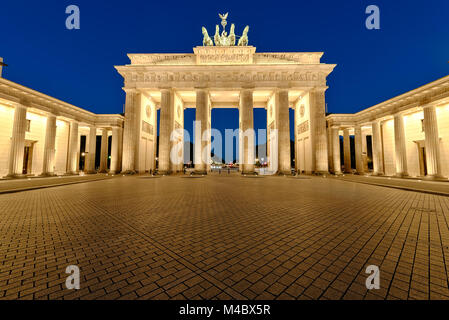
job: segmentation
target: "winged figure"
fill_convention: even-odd
[[[228,16],[229,13],[225,13],[227,14],[219,14],[219,17],[223,20],[227,20]]]

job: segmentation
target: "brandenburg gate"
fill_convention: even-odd
[[[326,79],[337,65],[321,63],[322,52],[257,52],[255,47],[249,45],[248,35],[249,27],[245,28],[241,37],[235,36],[235,25],[231,26],[229,35],[226,30],[227,15],[221,15],[223,32],[217,24],[214,39],[209,36],[207,30],[203,27],[203,46],[194,47],[192,54],[128,54],[131,64],[115,67],[123,77],[126,96],[123,147],[123,172],[144,172],[156,169],[157,112],[160,108],[158,173],[167,174],[183,171],[183,164],[174,162],[172,153],[182,154],[183,136],[181,132],[184,127],[184,108],[196,108],[196,120],[201,126],[196,128],[194,157],[196,172],[203,173],[208,170],[211,139],[211,108],[239,108],[239,156],[240,170],[247,175],[253,173],[255,168],[254,135],[244,133],[253,130],[253,108],[265,108],[267,112],[267,147],[269,159],[277,158],[277,173],[291,173],[291,163],[289,109],[294,109],[296,165],[308,173],[329,173],[325,103]],[[277,151],[269,147],[276,141]]]

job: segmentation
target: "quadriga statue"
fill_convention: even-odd
[[[206,28],[202,26],[203,36],[204,36],[203,41],[203,46],[213,46],[215,42],[215,46],[235,46],[236,44],[237,37],[235,33],[235,26],[233,23],[231,26],[229,36],[226,30],[227,20],[228,14],[221,15],[219,15],[222,21],[223,30],[220,35],[220,29],[219,25],[216,25],[216,29],[213,41],[209,36]],[[243,34],[238,42],[238,46],[248,46],[249,41],[248,37],[249,27],[248,25],[244,30]]]

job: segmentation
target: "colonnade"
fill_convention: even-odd
[[[354,131],[354,148],[356,164],[356,174],[365,174],[365,167],[363,163],[362,139],[366,138],[362,134],[362,129],[361,124],[356,124],[351,126],[346,125],[342,126],[338,125],[334,125],[329,128],[331,131],[332,157],[334,173],[338,174],[342,173],[340,159],[340,132],[343,131],[344,172],[348,173],[352,172],[351,165],[350,130]],[[440,147],[440,141],[436,109],[435,105],[429,105],[421,108],[423,112],[423,128],[425,139],[425,161],[427,169],[427,176],[430,178],[442,178],[441,154]],[[394,159],[395,173],[396,177],[408,177],[409,173],[407,151],[406,145],[407,143],[404,119],[404,112],[392,114],[387,120],[393,120]],[[384,147],[384,138],[382,132],[382,128],[386,120],[373,119],[370,123],[363,123],[363,125],[371,131],[372,143],[372,149],[373,175],[384,175],[385,171],[383,145]]]
[[[9,162],[8,177],[16,178],[23,176],[24,162],[24,152],[27,127],[27,106],[17,103],[14,107],[14,118],[9,157]],[[48,113],[46,119],[44,146],[43,153],[42,176],[55,176],[55,169],[56,153],[58,146],[56,145],[57,125],[58,116],[56,114]],[[80,144],[80,122],[75,120],[69,120],[69,134],[67,150],[67,159],[66,174],[79,174]],[[89,133],[86,137],[88,147],[85,153],[85,173],[96,173],[95,167],[96,147],[96,139],[97,127],[93,125],[88,125],[89,129]],[[115,173],[121,171],[121,161],[122,127],[112,127],[112,150],[110,172]],[[102,132],[101,154],[100,161],[100,172],[108,172],[107,164],[108,162],[108,135],[110,128],[99,128]]]
[[[198,127],[195,128],[194,154],[195,172],[199,174],[205,174],[210,167],[211,141],[211,110],[213,106],[211,96],[211,89],[200,87],[194,89],[195,95],[196,121]],[[240,148],[239,153],[240,171],[244,174],[251,174],[255,172],[255,158],[254,107],[254,88],[249,87],[240,89],[238,102],[239,116],[239,136]],[[160,116],[158,170],[159,174],[170,174],[179,171],[177,167],[170,158],[174,142],[171,136],[174,129],[176,106],[175,100],[176,90],[172,88],[160,88]],[[133,89],[126,89],[125,128],[123,146],[123,170],[128,173],[139,172],[137,156],[139,134],[138,118],[142,107],[141,91]],[[274,127],[277,131],[277,145],[278,173],[291,174],[290,126],[289,111],[290,106],[288,89],[279,88],[273,90],[273,99],[275,106]],[[312,125],[311,133],[314,142],[312,150],[314,154],[314,172],[328,173],[328,162],[324,94],[324,90],[310,92],[313,117],[310,121]]]

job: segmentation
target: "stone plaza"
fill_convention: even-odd
[[[0,299],[293,299],[448,299],[449,213],[449,197],[354,183],[328,177],[253,177],[210,175],[206,177],[180,177],[122,176],[94,182],[0,195],[0,210],[2,217],[0,224]],[[68,290],[65,286],[67,265],[78,265],[81,273],[81,290]],[[380,290],[367,290],[365,282],[368,275],[364,272],[369,264],[380,267]]]

